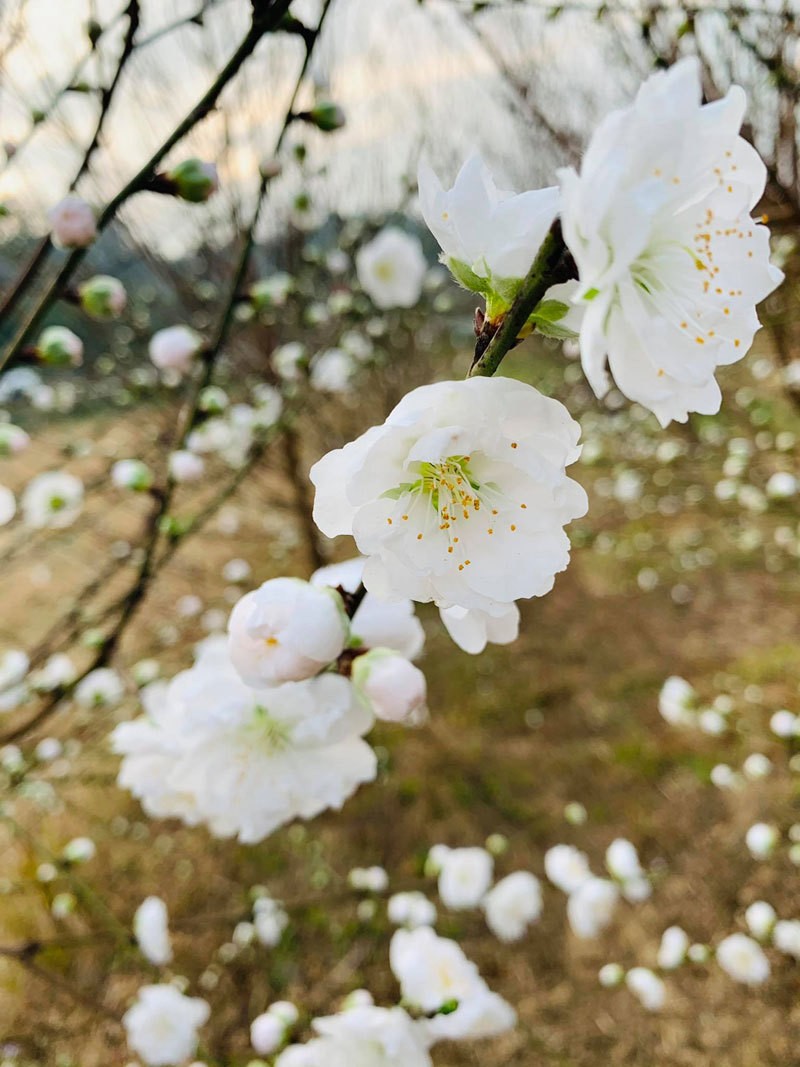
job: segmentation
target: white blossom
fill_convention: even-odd
[[[64,471],[50,471],[35,476],[27,485],[22,495],[21,505],[25,522],[35,528],[64,528],[70,525],[78,518],[83,506],[84,488],[80,479]]]
[[[442,248],[442,259],[459,283],[474,291],[483,292],[487,297],[487,310],[490,319],[510,304],[514,294],[509,282],[522,279],[528,272],[545,237],[557,214],[559,202],[558,188],[549,188],[516,194],[498,189],[485,163],[477,153],[473,153],[462,166],[451,189],[445,190],[431,168],[424,161],[420,166],[418,176],[421,209],[426,223]]]
[[[302,376],[302,365],[306,358],[306,348],[301,342],[292,341],[279,346],[272,352],[270,359],[276,374],[285,381],[298,381]]]
[[[437,910],[435,904],[419,891],[410,891],[394,894],[388,901],[387,913],[389,919],[393,924],[413,929],[423,926],[434,926],[437,919]]]
[[[545,853],[544,860],[545,871],[549,880],[565,893],[571,894],[592,877],[586,855],[578,850],[574,846],[559,844],[551,848]]]
[[[567,904],[567,915],[573,934],[582,939],[590,939],[598,936],[611,922],[619,897],[619,891],[613,882],[593,876],[581,883],[569,897]]]
[[[577,458],[579,429],[561,405],[513,379],[476,377],[463,381],[442,382],[414,390],[401,401],[382,426],[372,428],[355,441],[323,457],[310,471],[317,490],[313,517],[326,535],[352,534],[367,559],[363,576],[367,589],[384,599],[407,598],[492,612],[497,604],[547,593],[569,560],[569,542],[562,526],[585,511],[587,498],[579,485],[566,477],[565,466]]]
[[[256,843],[293,818],[311,818],[328,808],[339,808],[359,785],[376,777],[376,755],[361,737],[372,725],[372,714],[355,700],[349,680],[331,673],[270,689],[254,690],[241,683],[218,638],[202,649],[195,667],[176,676],[168,686],[157,688],[158,682],[141,692],[147,715],[116,727],[112,736],[113,749],[124,757],[117,782],[134,793],[152,817],[177,817],[192,825],[204,822],[215,836],[237,836],[242,843]]]
[[[115,487],[140,491],[148,489],[152,483],[152,473],[145,463],[136,459],[123,459],[114,463],[111,472],[112,483]]]
[[[87,708],[93,708],[112,706],[117,704],[122,700],[125,691],[123,682],[117,672],[110,668],[97,668],[85,676],[78,684],[75,689],[74,696],[77,703],[81,706]]]
[[[780,920],[775,923],[773,934],[773,943],[778,950],[800,961],[800,920]]]
[[[797,494],[798,488],[798,482],[796,477],[788,472],[775,472],[770,477],[766,485],[766,494],[769,498],[777,500],[789,499]]]
[[[423,1031],[402,1008],[389,1009],[372,1006],[353,1007],[337,1015],[315,1019],[312,1025],[320,1036],[303,1046],[291,1046],[278,1057],[275,1067],[432,1067]]]
[[[359,282],[376,306],[383,310],[398,307],[408,308],[414,306],[419,299],[428,265],[419,239],[394,226],[388,226],[372,240],[358,250],[355,257],[356,270]]]
[[[745,922],[751,934],[759,940],[764,940],[770,936],[777,919],[776,912],[770,904],[764,901],[754,901],[745,911]]]
[[[66,249],[84,248],[93,243],[97,235],[96,219],[92,207],[78,196],[70,195],[63,199],[48,211],[48,220],[50,224],[53,243],[58,247]]]
[[[205,1000],[185,996],[174,986],[166,984],[144,986],[139,989],[135,1003],[125,1014],[122,1020],[130,1048],[150,1067],[164,1067],[181,1063],[195,1052],[198,1041],[198,1031],[209,1018],[210,1008]]]
[[[202,457],[189,450],[177,450],[169,456],[169,472],[174,481],[180,483],[190,483],[199,481],[205,473],[205,463]]]
[[[203,340],[195,331],[184,325],[177,325],[157,331],[151,338],[149,344],[149,356],[154,365],[160,370],[186,374],[190,369],[194,359],[202,346]]]
[[[779,833],[776,827],[762,822],[758,822],[752,825],[748,830],[745,836],[745,843],[753,858],[762,860],[768,858],[774,850],[779,840]]]
[[[4,486],[0,486],[0,527],[8,524],[15,517],[17,509],[16,499],[13,491]]]
[[[310,372],[310,381],[312,386],[319,391],[336,394],[349,392],[351,386],[351,382],[356,369],[352,356],[340,348],[330,348],[316,355],[311,363]]]
[[[348,637],[348,623],[340,596],[335,591],[292,578],[281,577],[269,580],[240,599],[234,607],[228,622],[230,659],[245,683],[256,687],[306,679],[316,674],[337,658],[344,648]]]
[[[278,1050],[284,1042],[286,1034],[286,1025],[278,1015],[268,1011],[256,1017],[250,1025],[250,1043],[254,1050],[261,1055],[269,1055]]]
[[[660,1011],[664,1004],[666,996],[666,989],[664,983],[653,971],[643,967],[635,967],[628,971],[625,977],[626,986],[638,999],[646,1010],[654,1012]]]
[[[697,697],[695,690],[686,680],[678,676],[670,676],[665,680],[659,695],[659,712],[666,721],[672,725],[684,726],[694,724],[693,710]]]
[[[669,926],[662,935],[657,958],[658,966],[665,970],[673,970],[680,966],[686,957],[690,942],[687,933],[679,926]]]
[[[759,324],[754,307],[782,281],[783,274],[769,263],[769,231],[749,214],[763,193],[767,170],[754,149],[738,135],[746,105],[743,89],[734,85],[723,99],[702,107],[699,60],[689,57],[647,79],[631,106],[611,113],[596,129],[582,162],[580,177],[572,168],[559,171],[562,194],[561,217],[565,239],[578,267],[580,282],[574,299],[585,311],[580,332],[581,359],[589,382],[600,397],[611,387],[606,362],[619,390],[655,413],[662,425],[687,419],[689,411],[714,414],[720,407],[720,390],[714,378],[716,366],[735,362],[746,354]]]
[[[261,944],[267,947],[275,947],[280,941],[286,928],[289,924],[289,918],[282,904],[267,895],[263,895],[256,899],[253,906],[253,923],[256,936]]]
[[[172,960],[173,955],[168,926],[168,915],[166,903],[158,896],[149,896],[143,900],[134,914],[133,929],[138,946],[146,958],[156,966],[163,966]]]
[[[481,653],[488,643],[501,644],[509,644],[517,639],[520,619],[519,609],[515,603],[497,605],[490,611],[472,610],[455,605],[447,608],[440,608],[440,617],[451,638],[462,650],[475,655]]]
[[[752,939],[742,933],[735,933],[725,938],[718,946],[716,952],[717,962],[728,975],[736,981],[748,985],[759,985],[766,981],[770,974],[770,964],[760,945]]]
[[[519,871],[506,876],[487,892],[482,902],[488,925],[494,934],[501,940],[505,942],[517,941],[523,937],[529,925],[539,918],[542,908],[541,886],[537,878],[528,872]]]
[[[475,964],[469,960],[456,942],[439,936],[429,926],[422,926],[414,930],[397,930],[393,936],[390,951],[390,968],[400,984],[403,999],[425,1013],[435,1012],[453,1001],[460,1003],[486,988]]]
[[[62,851],[62,856],[65,861],[71,864],[78,864],[88,862],[96,856],[96,845],[92,839],[84,836],[80,836],[73,839],[66,844]]]
[[[477,847],[449,849],[442,858],[438,881],[438,889],[441,900],[448,907],[455,910],[469,909],[478,906],[491,884],[494,863],[493,858],[485,849]]]

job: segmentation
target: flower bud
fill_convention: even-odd
[[[47,217],[50,224],[50,236],[56,248],[86,248],[97,236],[97,225],[92,208],[78,196],[66,196],[47,212]]]
[[[771,855],[779,841],[779,832],[775,826],[760,822],[752,825],[746,833],[745,842],[750,854],[756,859],[766,859]]]
[[[243,596],[233,608],[228,625],[230,658],[245,683],[257,688],[310,678],[338,658],[345,646],[349,635],[349,625],[340,596],[333,589],[316,587],[298,579],[282,577],[267,581],[259,588]]]
[[[252,1023],[250,1029],[250,1039],[253,1050],[262,1055],[269,1055],[277,1050],[285,1041],[286,1028],[281,1018],[269,1012],[265,1012],[257,1017]]]
[[[201,479],[205,471],[205,463],[201,456],[187,450],[180,450],[171,454],[169,461],[169,472],[174,481],[178,483],[186,483],[195,482]]]
[[[5,457],[18,454],[26,448],[30,442],[30,438],[26,431],[16,425],[8,423],[0,424],[0,456]]]
[[[78,289],[81,306],[84,312],[92,318],[100,320],[112,319],[120,315],[126,307],[127,299],[125,288],[119,280],[111,276],[103,275],[97,275],[84,282]]]
[[[161,370],[171,370],[183,374],[189,370],[193,359],[199,351],[203,343],[202,338],[192,329],[182,324],[157,331],[152,337],[149,344],[149,356],[154,365]]]
[[[87,837],[77,837],[70,841],[64,848],[62,852],[63,859],[68,863],[75,864],[87,862],[95,856],[96,852],[96,847],[93,841]]]
[[[191,158],[183,161],[171,170],[166,173],[166,179],[173,185],[175,195],[184,200],[194,203],[206,202],[218,189],[218,177],[216,168],[214,164],[205,162],[197,158]]]
[[[376,648],[356,658],[353,665],[352,676],[353,683],[369,704],[378,719],[393,722],[418,722],[424,718],[427,712],[427,690],[425,676],[417,667],[397,653],[385,648]]]
[[[146,491],[152,485],[153,479],[152,473],[146,464],[136,459],[126,459],[115,462],[111,474],[112,482],[116,488],[131,489],[137,491]]]
[[[613,988],[619,986],[625,978],[625,971],[618,963],[610,963],[603,966],[598,973],[598,977],[601,985],[606,988]]]
[[[68,328],[61,326],[49,326],[41,333],[36,346],[36,354],[43,363],[54,366],[78,366],[82,363],[84,347],[81,339]]]
[[[341,107],[329,101],[321,101],[308,112],[304,113],[302,117],[323,132],[333,132],[345,126],[345,113]]]
[[[225,410],[228,405],[228,397],[224,390],[217,386],[209,386],[201,391],[199,398],[198,405],[201,411],[214,415],[220,414]]]
[[[262,178],[271,180],[277,178],[282,172],[282,163],[276,157],[269,157],[261,161],[260,168],[260,173]]]
[[[270,276],[256,281],[250,286],[249,295],[253,307],[258,313],[273,307],[281,307],[285,305],[287,298],[293,287],[293,278],[285,272],[276,272]]]

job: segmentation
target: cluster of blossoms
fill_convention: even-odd
[[[384,604],[367,594],[349,619],[339,590],[356,589],[363,561],[354,560],[319,572],[308,582],[286,578],[273,579],[241,598],[230,615],[228,637],[211,637],[199,646],[194,666],[167,683],[156,681],[141,692],[146,715],[116,728],[111,739],[114,749],[124,756],[118,783],[132,791],[152,817],[177,817],[192,825],[204,822],[215,835],[252,843],[263,839],[280,825],[297,817],[309,819],[328,808],[339,808],[360,784],[374,779],[378,767],[374,752],[363,739],[376,719],[410,723],[425,715],[426,679],[410,660],[421,652],[424,636],[410,601]]]
[[[617,838],[606,849],[605,861],[610,878],[603,878],[592,874],[586,855],[573,846],[564,844],[555,845],[547,851],[544,858],[545,873],[550,881],[567,895],[567,917],[573,933],[581,939],[597,938],[610,924],[621,896],[633,904],[648,899],[651,893],[651,885],[641,866],[635,846],[625,839]]]

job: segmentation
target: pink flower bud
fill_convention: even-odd
[[[356,687],[369,703],[376,717],[384,721],[397,722],[419,722],[427,712],[427,690],[425,675],[408,660],[389,649],[377,648],[355,659],[352,672],[352,679]]]
[[[68,196],[48,211],[48,217],[51,227],[51,239],[57,247],[68,249],[83,248],[91,244],[97,236],[97,230],[94,212],[88,203],[76,196]]]
[[[173,370],[183,374],[189,371],[194,357],[202,346],[202,338],[194,331],[183,324],[157,331],[150,340],[149,349],[150,358],[154,365],[161,370]]]

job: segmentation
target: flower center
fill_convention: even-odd
[[[394,264],[387,260],[376,262],[375,269],[375,276],[382,281],[386,282],[393,281],[395,274]]]
[[[275,753],[285,750],[289,745],[291,733],[288,725],[272,716],[267,708],[257,704],[254,709],[253,717],[247,728],[248,732],[262,748]]]

